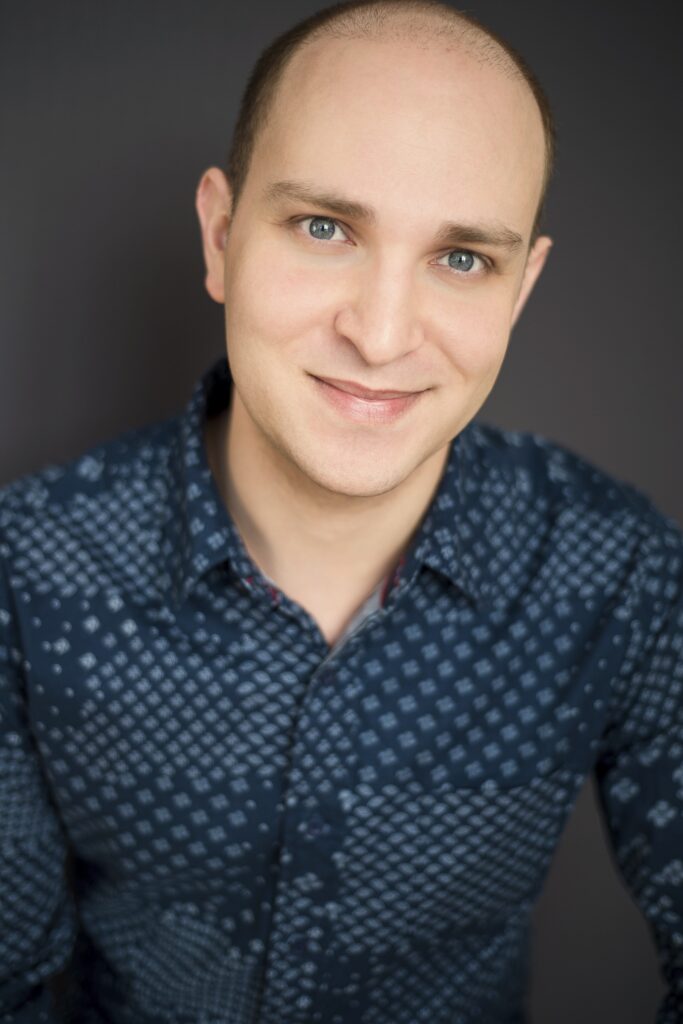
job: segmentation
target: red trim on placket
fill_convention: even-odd
[[[271,598],[276,604],[280,602],[282,595],[281,591],[275,587],[267,583],[264,583],[265,588],[268,592]],[[248,590],[254,586],[256,577],[252,575],[243,578],[243,582],[246,586]]]
[[[384,606],[386,598],[391,588],[397,584],[403,567],[406,561],[406,555],[402,554],[394,570],[393,575],[389,575],[386,580],[380,595],[380,606]]]

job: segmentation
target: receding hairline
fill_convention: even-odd
[[[329,20],[311,30],[295,47],[274,78],[268,98],[262,113],[261,130],[271,118],[289,71],[297,64],[305,60],[308,52],[325,39],[351,40],[355,39],[402,42],[408,41],[413,46],[426,49],[436,44],[447,49],[449,42],[457,50],[481,64],[490,66],[522,84],[536,107],[536,101],[532,91],[522,72],[502,46],[481,27],[471,22],[460,12],[426,0],[369,0],[362,6],[345,9]]]
[[[382,38],[399,40],[408,39],[416,45],[451,41],[481,63],[489,64],[523,81],[524,77],[508,52],[484,27],[473,22],[462,12],[428,0],[372,0],[362,6],[346,8],[326,22],[313,29],[297,49],[297,54],[318,39],[326,37],[347,38]]]
[[[323,39],[372,39],[392,41],[409,41],[411,45],[427,47],[452,43],[453,47],[481,64],[490,66],[520,84],[531,100],[537,113],[544,140],[544,166],[541,193],[545,192],[551,169],[551,152],[539,104],[529,83],[513,58],[486,28],[472,21],[462,12],[430,0],[366,0],[360,4],[343,8],[329,20],[315,27],[299,42],[279,70],[263,108],[259,134],[266,128],[283,93],[284,80],[292,66],[305,59],[307,52]]]

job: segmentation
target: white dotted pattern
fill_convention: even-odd
[[[227,405],[231,383],[224,356],[206,371],[181,415],[117,437],[74,460],[18,479],[0,491],[0,1014],[5,1024],[63,1020],[98,1024],[523,1024],[528,979],[530,914],[578,791],[592,770],[619,870],[652,929],[668,990],[656,1024],[683,1021],[683,534],[644,495],[546,439],[473,422],[454,441],[439,490],[393,578],[373,595],[332,650],[309,614],[268,580],[251,561],[211,477],[202,441],[203,421]],[[63,982],[56,991],[47,979],[64,969]]]

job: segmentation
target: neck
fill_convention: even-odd
[[[394,490],[374,496],[351,496],[330,491],[306,476],[292,461],[268,443],[254,423],[234,390],[230,407],[207,425],[207,447],[209,460],[218,488],[248,551],[257,566],[291,596],[306,594],[312,601],[330,591],[329,580],[334,579],[334,590],[352,604],[370,593],[393,568],[410,541],[434,495],[448,456],[448,446],[434,453]]]

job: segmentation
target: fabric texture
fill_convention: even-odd
[[[578,792],[591,772],[620,875],[648,922],[668,988],[656,1024],[683,1020],[683,533],[642,493],[540,435],[507,431],[474,420],[452,441],[444,475],[403,560],[332,648],[309,613],[266,578],[249,556],[208,469],[203,424],[227,405],[232,384],[224,355],[204,372],[184,410],[0,488],[0,1018],[7,1024],[66,1021],[103,1024],[522,1024],[529,981],[530,915]]]

